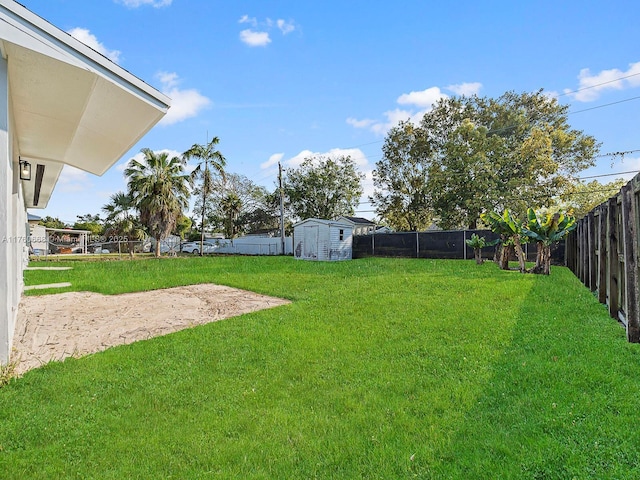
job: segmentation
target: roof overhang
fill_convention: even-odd
[[[32,164],[32,180],[23,182],[27,208],[45,208],[64,164],[101,176],[142,138],[166,113],[170,105],[169,98],[108,59],[12,0],[0,0],[0,53],[7,59],[11,110],[13,114],[14,137],[17,141],[20,157]]]

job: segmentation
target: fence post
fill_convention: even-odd
[[[637,241],[636,237],[637,227],[636,223],[637,219],[635,204],[635,198],[633,182],[629,182],[622,190],[622,222],[625,228],[623,230],[623,240],[625,264],[625,274],[626,302],[625,309],[627,328],[627,338],[629,342],[637,343],[640,342],[640,324],[638,300],[640,296],[638,292],[637,251]]]
[[[416,258],[419,258],[419,233],[416,229]]]
[[[579,221],[577,229],[577,263],[576,274],[580,280],[583,284],[585,283],[584,274],[584,218]]]
[[[607,226],[608,244],[609,248],[607,258],[607,295],[608,299],[609,313],[612,318],[618,319],[619,303],[618,305],[619,293],[618,289],[619,285],[618,279],[619,273],[618,246],[617,234],[618,230],[617,223],[617,197],[613,197],[608,200],[607,207]]]
[[[371,234],[372,242],[372,256],[375,257],[375,229],[372,235]]]
[[[463,255],[463,259],[466,260],[467,258],[467,254],[466,235],[466,230],[467,229],[463,230],[463,241],[462,246],[463,244],[463,250],[464,254]]]
[[[607,252],[608,248],[606,240],[607,239],[606,228],[607,204],[601,204],[597,211],[598,215],[598,236],[597,240],[598,254],[598,298],[600,303],[606,304],[607,289],[606,285],[607,281]]]

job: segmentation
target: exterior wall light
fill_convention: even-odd
[[[19,159],[20,171],[20,179],[23,180],[30,181],[31,179],[31,165],[29,162]]]

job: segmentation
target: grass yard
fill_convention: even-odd
[[[70,281],[75,289],[111,294],[207,282],[218,283],[293,300],[292,304],[218,322],[34,370],[0,389],[0,476],[4,479],[72,478],[83,479],[165,478],[366,479],[426,478],[459,479],[614,479],[640,478],[640,435],[637,429],[640,392],[640,346],[627,343],[621,327],[567,269],[554,267],[550,277],[501,271],[492,263],[403,259],[369,259],[338,263],[303,262],[287,257],[198,257],[134,261],[72,262],[73,271],[25,271],[27,284]]]

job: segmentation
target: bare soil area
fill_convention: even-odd
[[[186,328],[289,303],[287,300],[256,294],[252,292],[211,284],[196,285],[151,291],[116,295],[105,295],[89,292],[73,292],[40,296],[23,296],[20,304],[11,360],[17,360],[16,374],[20,375],[29,370],[52,361],[59,361],[71,356],[80,356],[98,352],[113,346],[130,343],[174,332]]]

